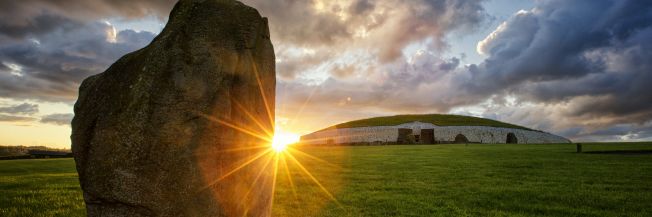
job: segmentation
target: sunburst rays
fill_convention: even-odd
[[[309,159],[318,163],[333,167],[341,168],[337,165],[294,148],[290,147],[282,151],[274,150],[271,145],[273,139],[245,127],[236,125],[236,124],[210,117],[205,117],[209,120],[251,136],[262,139],[270,144],[221,150],[224,152],[230,152],[249,151],[257,149],[262,149],[251,157],[235,166],[230,167],[234,169],[232,169],[222,175],[206,185],[206,189],[219,183],[219,182],[236,173],[246,167],[255,164],[255,162],[264,160],[265,162],[256,176],[252,184],[244,194],[243,199],[247,198],[255,186],[259,181],[261,175],[267,170],[271,170],[272,174],[272,189],[271,204],[270,209],[273,205],[279,171],[282,166],[289,181],[291,190],[295,200],[299,200],[300,193],[294,183],[290,168],[291,164],[298,168],[301,173],[309,178],[313,184],[317,186],[325,196],[340,207],[343,206],[336,198],[331,191],[326,188],[315,175],[311,173],[309,169],[298,159],[293,155],[300,155],[305,159]],[[273,158],[274,162],[271,169],[269,165]]]
[[[296,166],[298,166],[304,174],[308,176],[323,192],[329,199],[336,203],[339,207],[343,207],[341,203],[337,200],[331,192],[323,186],[323,185],[311,172],[306,169],[304,165],[300,162],[291,154],[287,154],[287,156],[295,162]]]
[[[331,168],[342,169],[335,164],[292,147],[276,148],[272,146],[275,141],[273,104],[275,100],[273,96],[266,95],[266,88],[257,66],[254,62],[252,69],[255,81],[258,85],[259,100],[264,103],[264,110],[248,110],[248,102],[231,99],[232,107],[231,113],[238,116],[234,119],[212,116],[208,114],[198,113],[197,115],[211,122],[237,133],[230,142],[221,137],[220,142],[233,143],[235,145],[226,145],[226,149],[214,150],[227,158],[235,161],[230,165],[221,165],[216,177],[207,177],[206,185],[202,190],[219,187],[221,182],[237,180],[244,178],[248,181],[236,181],[238,185],[242,184],[246,185],[243,189],[237,188],[232,198],[227,196],[226,200],[237,200],[239,213],[246,216],[253,206],[259,206],[260,195],[253,195],[254,189],[258,194],[271,181],[270,192],[270,197],[267,201],[270,215],[274,205],[280,171],[284,174],[289,182],[289,186],[295,202],[299,203],[309,192],[302,192],[292,174],[294,172],[300,174],[307,183],[317,187],[324,197],[341,207],[342,205],[335,196],[309,168],[302,161],[307,160],[311,163],[323,164]],[[292,120],[292,125],[296,124],[296,120],[316,93],[318,88],[314,88]],[[238,138],[256,138],[254,140],[244,139],[248,141],[258,140],[258,143],[238,143]],[[236,186],[232,183],[226,186]],[[237,135],[245,135],[246,137],[241,137]]]
[[[247,215],[250,208],[247,203],[253,196],[251,194],[253,189],[262,182],[261,177],[267,172],[271,173],[271,189],[270,210],[274,205],[279,170],[284,171],[290,183],[289,187],[295,200],[297,201],[301,200],[302,193],[296,185],[291,174],[292,168],[298,168],[298,172],[308,178],[312,184],[319,188],[322,194],[331,201],[341,207],[342,206],[335,196],[301,161],[307,159],[314,162],[332,167],[340,168],[335,164],[331,163],[318,157],[309,154],[292,147],[282,150],[276,150],[271,146],[274,141],[273,130],[267,128],[264,121],[257,118],[252,112],[247,110],[240,102],[233,101],[237,108],[254,126],[245,126],[223,119],[204,114],[197,114],[205,119],[246,135],[259,139],[263,144],[230,148],[219,150],[222,153],[233,153],[246,152],[250,157],[226,167],[227,169],[217,177],[207,183],[205,189],[207,189],[217,185],[224,180],[247,168],[246,170],[257,169],[258,171],[247,189],[243,191],[241,196],[239,197],[244,207],[243,215]],[[270,112],[269,107],[267,105],[265,111]],[[298,159],[295,155],[303,157]],[[260,82],[259,77],[256,81]]]

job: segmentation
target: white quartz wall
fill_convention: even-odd
[[[480,126],[448,126],[446,127],[440,127],[434,128],[436,141],[454,141],[456,136],[460,134],[464,135],[471,143],[506,143],[508,133],[513,133],[516,137],[519,144],[538,143],[569,143],[570,141],[562,137],[543,132],[527,130],[507,128]]]
[[[387,142],[396,142],[398,135],[398,128],[382,126],[377,127],[370,127],[348,128],[329,130],[321,131],[302,136],[301,139],[302,143],[307,144],[328,144],[330,139],[334,144],[380,142],[386,143]]]
[[[444,142],[449,142],[454,141],[456,136],[460,134],[464,135],[471,143],[506,143],[507,135],[512,132],[517,138],[518,144],[537,143],[569,143],[570,141],[565,138],[548,133],[536,131],[518,129],[482,126],[439,126],[428,123],[416,122],[412,122],[394,126],[381,126],[352,128],[334,129],[316,132],[301,137],[302,142],[306,144],[326,144],[330,140],[336,144],[359,143],[388,142],[396,142],[399,128],[409,128],[413,130],[413,135],[419,135],[422,129],[434,129],[435,141]]]

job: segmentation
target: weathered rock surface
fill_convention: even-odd
[[[275,59],[266,19],[254,9],[234,0],[181,0],[173,9],[167,26],[147,47],[124,56],[103,73],[87,78],[81,86],[72,124],[72,146],[89,216],[243,216],[269,216],[271,202],[271,167],[265,167],[268,156],[258,154],[267,150],[265,138],[273,131],[273,123],[275,88]]]

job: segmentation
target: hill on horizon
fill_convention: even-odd
[[[331,126],[327,128],[322,129],[316,132],[333,129],[352,128],[360,127],[383,126],[393,126],[417,121],[426,123],[430,123],[439,126],[483,126],[509,128],[536,131],[540,131],[525,127],[490,119],[469,116],[448,114],[403,114],[405,115],[384,116],[350,121]]]

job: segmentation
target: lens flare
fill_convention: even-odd
[[[271,145],[273,150],[277,152],[283,152],[288,146],[288,145],[299,142],[300,138],[301,137],[297,134],[280,131],[276,131],[274,135]]]
[[[228,216],[248,216],[250,211],[255,211],[255,216],[268,216],[272,213],[276,192],[277,178],[286,176],[295,199],[295,205],[305,200],[299,196],[312,192],[301,192],[297,186],[312,183],[318,187],[328,200],[332,201],[344,210],[342,205],[320,180],[320,173],[312,174],[310,165],[317,163],[329,166],[320,168],[340,168],[337,165],[299,150],[300,145],[293,146],[301,141],[299,134],[284,130],[277,124],[278,120],[274,116],[275,95],[267,96],[265,90],[258,73],[257,65],[253,63],[253,69],[264,106],[264,111],[250,104],[245,104],[236,98],[231,101],[235,106],[236,112],[234,117],[223,117],[197,112],[195,114],[212,122],[223,126],[225,130],[233,131],[233,136],[227,138],[220,142],[227,144],[233,143],[239,139],[245,142],[241,144],[237,142],[232,146],[225,149],[220,146],[212,146],[205,151],[198,151],[198,156],[210,156],[206,153],[222,152],[219,154],[225,159],[217,161],[213,157],[202,158],[205,166],[206,184],[202,191],[210,189],[215,194],[218,201],[223,205]],[[294,116],[296,120],[319,88],[315,87],[298,112]],[[290,127],[297,123],[294,119],[289,119]],[[302,161],[310,160],[304,167]],[[300,178],[296,178],[292,174],[300,174]],[[329,180],[332,185],[333,177],[329,176]],[[250,62],[254,61],[250,53]],[[258,115],[265,111],[267,115]]]

